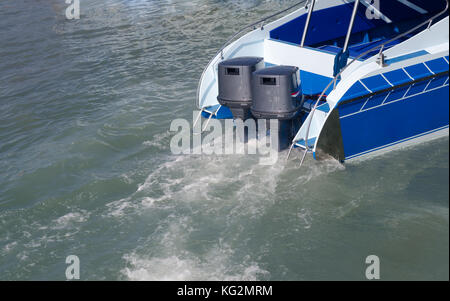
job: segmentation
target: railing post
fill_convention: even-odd
[[[379,52],[377,60],[377,63],[382,67],[386,67],[385,59],[385,55],[383,54],[384,46],[385,45],[382,45]]]

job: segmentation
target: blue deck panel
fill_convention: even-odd
[[[432,74],[428,69],[423,63],[419,63],[421,64],[412,65],[412,66],[405,67],[406,72],[415,80],[432,75]]]
[[[354,3],[347,3],[338,6],[314,11],[311,19],[310,28],[310,34],[307,35],[305,45],[309,46],[340,38],[345,37],[348,27],[348,21],[351,15]],[[398,1],[390,0],[380,0],[380,8],[384,15],[390,18],[394,24],[407,20],[420,20],[424,15]],[[296,44],[300,43],[306,20],[306,14],[303,15],[288,22],[275,29],[270,32],[270,37],[274,39],[291,42]],[[359,5],[353,30],[353,34],[357,34],[362,33],[380,26],[387,25],[384,21],[378,18],[369,19],[366,15],[367,9],[365,5]],[[415,0],[419,2],[418,6],[426,9],[430,14],[434,14],[445,8],[445,1]]]
[[[325,41],[345,36],[348,28],[348,21],[351,17],[353,6],[352,2],[334,7],[314,11],[310,25],[310,34],[307,35],[305,45],[310,46]],[[306,20],[306,14],[305,14],[275,29],[270,32],[270,37],[274,39],[300,44]],[[361,5],[354,24],[353,33],[369,30],[382,22],[376,19],[370,20],[365,17],[365,7]],[[322,34],[316,34],[320,32]]]
[[[300,72],[300,76],[302,93],[306,95],[314,95],[321,94],[327,85],[333,80],[332,78],[301,70]],[[329,89],[324,93],[327,94],[332,90],[333,86],[331,85]]]
[[[408,74],[415,80],[418,80],[433,75],[427,67],[428,66],[434,73],[438,73],[448,71],[448,65],[443,58],[436,59],[426,62],[427,66],[423,63],[413,65],[404,68],[404,70],[400,69],[394,70],[383,74],[384,76],[389,82],[386,81],[381,75],[377,75],[360,80],[370,91],[369,91],[358,81],[347,91],[340,101],[343,101],[359,97],[366,94],[370,94],[370,92],[377,92],[391,87],[390,83],[395,86],[404,84],[412,81]],[[428,81],[424,81],[422,82],[418,82],[411,86],[409,93],[410,94],[418,93],[423,91],[428,83]],[[389,102],[399,97],[397,94],[406,93],[406,88],[402,87],[391,92],[391,94],[385,102]],[[446,80],[438,79],[433,79],[437,81],[431,84],[435,87],[439,86],[439,83]]]
[[[379,40],[368,43],[365,45],[357,45],[351,46],[349,47],[350,53],[353,53],[358,56],[370,50],[375,47],[380,45],[388,41],[390,39],[387,38]],[[390,42],[385,45],[384,48],[385,50],[389,49],[394,46],[395,46],[404,41],[403,39],[397,39],[395,40]],[[371,57],[376,54],[379,53],[379,48],[376,48],[376,49],[369,52],[362,57],[364,59]]]
[[[411,81],[411,80],[407,74],[401,69],[397,69],[383,74],[389,82],[393,84],[394,86],[397,85],[403,84],[408,82]]]
[[[434,73],[439,73],[447,71],[449,71],[449,64],[443,59],[445,58],[440,58],[429,61],[427,61],[426,64]]]
[[[341,99],[340,101],[343,101],[359,97],[370,93],[358,80],[345,94]]]
[[[317,48],[315,49],[319,50],[332,54],[336,55],[337,54],[342,50],[342,48],[337,46],[331,45],[324,45]],[[351,49],[349,49],[349,58],[352,59],[353,59],[359,56],[359,52]],[[362,60],[361,58],[360,60]]]
[[[361,79],[365,86],[373,92],[382,90],[388,88],[392,87],[391,86],[381,75],[377,75],[367,78]]]
[[[389,40],[388,38],[384,39],[377,39],[379,40],[349,46],[349,58],[355,58],[375,47]],[[338,54],[343,48],[333,45],[324,45],[317,48],[319,50],[325,51],[334,54]],[[376,49],[371,51],[358,59],[364,60],[378,53],[380,49]],[[402,38],[391,42],[385,45],[384,48],[386,50],[402,42]]]

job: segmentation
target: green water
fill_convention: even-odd
[[[302,169],[297,168],[298,160],[267,167],[258,164],[258,159],[252,156],[175,156],[170,153],[170,122],[176,118],[192,119],[196,87],[202,69],[221,44],[237,29],[296,1],[131,0],[81,1],[81,20],[65,20],[66,3],[62,0],[39,1],[1,0],[0,5],[0,230],[0,280],[65,280],[66,256],[76,254],[81,261],[81,280],[365,280],[366,256],[374,254],[381,259],[381,278],[385,280],[449,280],[449,140],[444,138],[343,167],[335,161],[314,162],[309,158]]]

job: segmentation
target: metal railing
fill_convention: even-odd
[[[208,63],[204,69],[200,78],[197,90],[196,106],[198,107],[200,104],[200,90],[203,78],[209,67],[220,53],[220,59],[224,59],[223,52],[230,43],[244,32],[250,28],[256,29],[259,24],[262,31],[264,28],[264,23],[268,20],[279,15],[284,13],[308,1],[309,0],[303,0],[291,6],[276,13],[266,17],[258,21],[246,26],[235,33],[232,37],[227,40],[212,59]],[[305,7],[309,6],[307,3]],[[197,104],[198,101],[198,106]]]
[[[305,151],[301,160],[299,168],[303,165],[306,155],[310,149],[308,143],[310,129],[313,117],[316,111],[319,104],[326,92],[331,86],[332,84],[334,85],[333,90],[334,91],[338,80],[346,69],[356,61],[368,54],[380,48],[380,51],[378,55],[380,59],[380,63],[384,61],[384,57],[383,52],[385,46],[391,43],[396,40],[401,38],[417,30],[426,25],[428,25],[427,29],[429,29],[435,19],[441,16],[447,12],[449,7],[449,0],[445,0],[446,2],[446,8],[442,11],[423,22],[407,31],[387,41],[368,50],[354,58],[333,78],[323,91],[314,106],[310,113],[310,116],[307,127],[304,142],[305,140]],[[292,145],[289,152],[288,157],[290,153],[296,142],[297,141],[293,141]]]

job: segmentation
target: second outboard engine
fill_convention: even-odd
[[[239,118],[243,120],[250,118],[250,109],[252,102],[252,86],[251,88],[252,73],[265,67],[263,58],[257,57],[240,57],[222,61],[218,67],[218,78],[219,94],[217,98],[220,104],[229,108],[233,114],[234,120]]]
[[[300,120],[299,115],[303,100],[301,92],[298,74],[298,68],[291,66],[276,66],[257,71],[253,73],[252,86],[253,103],[251,107],[251,112],[254,117],[258,119],[278,119],[279,151],[288,148],[294,136],[300,127]]]

